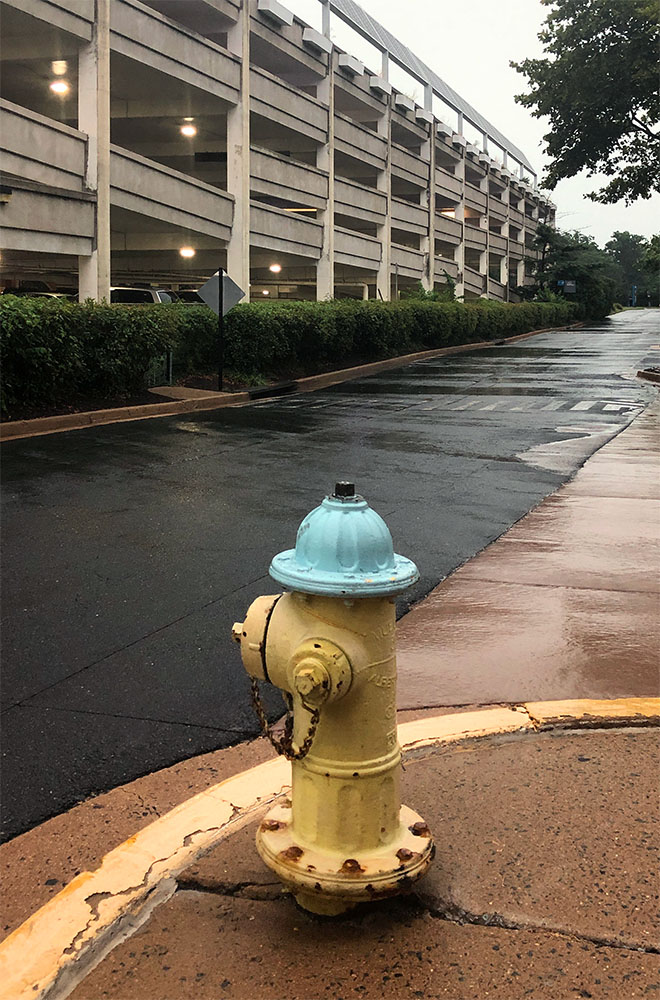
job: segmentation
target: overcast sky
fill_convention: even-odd
[[[509,61],[542,54],[537,35],[548,11],[539,0],[376,0],[358,0],[361,6],[409,47],[443,79],[477,109],[526,154],[541,175],[543,165],[542,138],[548,127],[514,102],[514,95],[525,89],[525,78],[509,67]],[[583,196],[596,185],[584,175],[560,183],[551,196],[558,206],[558,226],[567,229],[578,229],[592,236],[603,246],[614,230],[627,230],[647,237],[660,230],[660,196],[625,207],[622,203],[610,206],[594,204]]]

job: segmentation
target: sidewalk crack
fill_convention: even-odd
[[[644,944],[629,938],[621,938],[592,935],[549,923],[520,920],[505,915],[496,911],[487,913],[474,913],[463,908],[455,903],[441,900],[436,903],[431,903],[415,893],[418,903],[431,917],[463,925],[490,927],[510,930],[533,931],[556,934],[576,940],[588,942],[597,947],[606,947],[648,954],[660,954],[660,945]]]
[[[275,900],[281,897],[286,891],[279,880],[275,880],[268,882],[243,881],[234,883],[227,883],[219,882],[215,885],[202,883],[193,878],[184,878],[178,880],[177,892],[190,891],[221,897],[250,899],[261,901]]]

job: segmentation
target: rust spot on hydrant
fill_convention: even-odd
[[[402,846],[396,853],[397,858],[401,861],[408,861],[412,859],[414,855],[412,851]]]
[[[279,830],[281,825],[278,820],[269,819],[265,819],[261,825],[261,830],[264,831],[273,832]]]
[[[342,866],[341,871],[347,873],[353,873],[357,874],[363,872],[365,869],[360,865],[359,861],[355,859],[350,858],[345,860]]]
[[[281,852],[281,857],[290,860],[297,861],[303,855],[304,851],[299,847],[294,845]]]
[[[427,837],[427,838],[431,836],[430,831],[428,825],[424,822],[417,822],[409,827],[410,832],[416,836]]]

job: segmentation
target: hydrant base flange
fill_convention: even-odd
[[[407,806],[401,806],[399,827],[394,840],[375,849],[353,853],[321,851],[317,845],[307,845],[296,838],[292,825],[292,810],[288,799],[270,810],[259,827],[256,839],[258,852],[266,865],[274,871],[304,909],[320,914],[335,915],[351,909],[358,903],[386,898],[403,892],[425,872],[434,855],[434,845],[428,828],[420,816]]]

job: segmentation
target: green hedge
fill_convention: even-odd
[[[2,413],[11,417],[17,411],[75,404],[77,400],[126,397],[141,391],[149,363],[172,348],[177,372],[209,371],[213,368],[217,322],[213,313],[204,306],[174,305],[134,306],[71,302],[4,295],[0,297],[0,363],[2,367]],[[412,300],[390,304],[367,301],[344,300],[328,302],[279,302],[238,305],[226,319],[225,367],[248,376],[296,372],[313,373],[322,369],[405,354],[413,351],[504,337],[544,327],[564,325],[580,317],[576,307],[569,303],[536,303],[506,304],[484,301],[472,304],[424,302]]]

